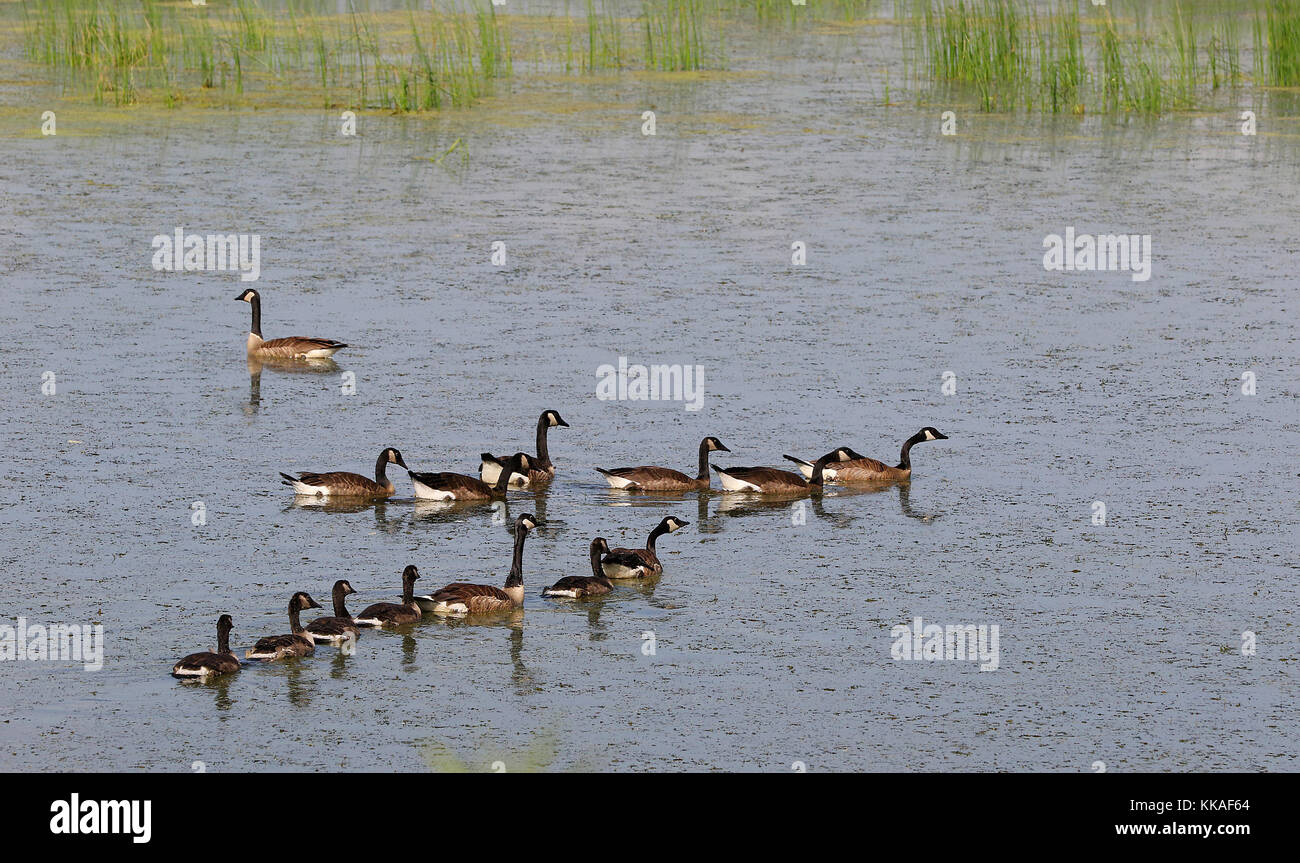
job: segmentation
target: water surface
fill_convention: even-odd
[[[1295,770],[1297,358],[1294,279],[1297,122],[1276,115],[1256,140],[1234,135],[1231,117],[1030,120],[962,113],[958,137],[940,137],[936,109],[881,105],[869,35],[806,33],[719,76],[606,76],[518,83],[476,109],[434,116],[363,115],[357,139],[339,138],[334,112],[60,109],[58,138],[39,138],[36,100],[2,113],[0,362],[10,403],[1,420],[0,529],[11,616],[105,625],[108,659],[98,673],[61,663],[6,663],[0,763],[5,769],[108,770],[419,770],[433,767],[647,770],[981,770],[1267,770]],[[167,676],[176,657],[211,646],[216,616],[233,614],[237,649],[284,629],[288,594],[306,589],[325,605],[334,579],[351,579],[354,610],[396,594],[404,564],[420,566],[423,589],[462,579],[502,582],[512,537],[490,508],[447,513],[413,503],[403,474],[396,500],[351,512],[295,507],[278,470],[369,469],[382,446],[396,445],[415,469],[474,471],[479,451],[530,450],[537,413],[548,407],[571,423],[550,439],[560,475],[547,494],[512,493],[507,513],[535,512],[545,524],[526,546],[524,611],[486,624],[433,622],[363,637],[353,657],[330,650],[203,687]],[[715,433],[734,451],[719,464],[772,464],[843,444],[892,462],[903,439],[928,424],[951,438],[915,448],[913,482],[869,493],[831,492],[803,512],[704,495],[640,499],[610,492],[592,466],[657,463],[692,471],[699,439]],[[236,274],[153,272],[150,238],[175,229],[261,234],[265,335],[324,335],[349,342],[334,371],[249,373],[242,351],[248,322]],[[560,575],[584,573],[590,537],[634,546],[669,512],[693,523],[660,543],[666,574],[592,602],[552,602],[537,594]],[[1066,229],[1152,234],[1155,275],[1046,273],[1042,237]],[[999,624],[1001,665],[892,661],[890,627],[919,617],[942,624]],[[704,407],[597,400],[596,368],[619,359],[702,366]],[[658,135],[640,135],[640,112],[654,106]],[[790,265],[793,241],[808,243],[807,266]],[[1242,631],[1257,633],[1258,655],[1241,656]],[[1257,395],[1240,395],[1242,371],[1257,373]],[[468,157],[432,162],[460,138]],[[43,371],[57,373],[58,395],[41,395]],[[507,243],[507,267],[489,261],[496,240]],[[207,525],[191,525],[192,502],[205,502]],[[1090,523],[1095,500],[1109,509],[1105,527]],[[943,372],[956,373],[956,395],[941,393]]]

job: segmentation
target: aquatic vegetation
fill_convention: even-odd
[[[1300,0],[1271,0],[1255,18],[1255,56],[1260,75],[1268,84],[1276,86],[1300,86]]]
[[[702,0],[647,0],[643,4],[644,61],[647,68],[668,71],[694,70],[705,68],[705,50],[702,29]]]
[[[1132,17],[1116,18],[1109,6],[1094,7],[1061,0],[1050,4],[1018,0],[915,0],[906,12],[917,63],[917,86],[946,88],[950,96],[969,89],[983,111],[1036,110],[1047,112],[1125,111],[1149,114],[1200,107],[1216,90],[1242,87],[1240,24],[1244,16],[1255,16],[1256,63],[1264,61],[1270,83],[1300,83],[1300,0],[1244,7],[1222,2],[1195,3],[1173,0],[1133,11]]]
[[[512,74],[509,44],[490,3],[474,11],[430,11],[402,13],[351,12],[340,15],[318,15],[290,1],[284,14],[271,14],[254,0],[241,0],[219,7],[166,4],[149,0],[128,7],[102,0],[57,0],[39,3],[24,1],[27,57],[49,69],[66,89],[88,88],[96,102],[126,105],[138,101],[144,93],[158,91],[167,105],[206,91],[238,97],[249,87],[287,87],[323,104],[408,111],[470,104],[491,90],[494,80]]]
[[[726,68],[727,36],[744,27],[772,45],[772,28],[797,28],[804,22],[864,22],[874,27],[825,27],[847,39],[902,33],[905,46],[902,76],[886,66],[877,67],[889,105],[901,77],[918,101],[973,99],[983,111],[1038,111],[1049,113],[1131,112],[1152,115],[1228,102],[1248,83],[1244,65],[1253,68],[1253,83],[1282,87],[1300,86],[1300,0],[1256,0],[1248,5],[1221,0],[1160,0],[1119,10],[1068,0],[808,0],[801,6],[786,0],[585,0],[550,16],[499,14],[489,0],[436,0],[431,9],[413,0],[398,9],[370,10],[364,0],[353,0],[324,15],[314,0],[237,0],[204,6],[155,0],[118,3],[107,0],[22,0],[28,59],[44,67],[66,94],[88,93],[98,103],[128,105],[140,101],[232,104],[254,99],[411,112],[472,105],[514,74],[517,55],[529,73],[686,72]]]

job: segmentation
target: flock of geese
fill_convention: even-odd
[[[404,626],[425,616],[460,617],[492,614],[519,608],[524,603],[523,558],[525,539],[539,525],[534,515],[525,512],[515,520],[512,564],[503,586],[453,582],[430,594],[415,594],[418,568],[408,564],[402,574],[401,603],[375,603],[353,616],[346,607],[346,598],[356,592],[347,580],[337,580],[332,589],[332,613],[302,625],[300,612],[322,607],[306,592],[294,592],[288,603],[289,633],[261,638],[244,654],[247,660],[271,661],[312,654],[317,643],[341,646],[358,638],[361,629]],[[811,462],[786,454],[799,472],[767,467],[719,467],[709,462],[710,453],[731,451],[714,435],[700,441],[696,476],[660,466],[596,468],[612,488],[636,492],[670,492],[711,489],[710,468],[717,473],[723,491],[795,499],[821,491],[825,482],[863,486],[909,480],[911,473],[910,449],[917,443],[947,439],[936,428],[925,427],[904,442],[897,466],[869,458],[848,447],[837,448]],[[549,455],[547,433],[552,428],[569,426],[556,410],[545,410],[537,421],[535,454],[516,452],[508,457],[481,453],[478,477],[450,472],[410,471],[398,449],[386,446],[375,462],[374,479],[347,471],[281,473],[282,482],[302,498],[372,502],[389,498],[397,491],[386,471],[391,463],[407,470],[416,499],[444,501],[491,501],[505,499],[508,489],[545,486],[557,473]],[[609,593],[615,580],[644,579],[664,572],[655,541],[690,524],[669,515],[650,532],[644,548],[610,548],[605,537],[592,539],[589,549],[591,575],[567,575],[542,591],[542,596],[575,599]],[[348,345],[334,340],[300,337],[266,340],[262,337],[260,295],[249,288],[235,298],[252,305],[252,323],[246,346],[249,358],[306,361],[325,359]],[[217,650],[188,655],[173,665],[173,676],[203,679],[238,671],[242,664],[229,646],[232,617],[225,613],[217,620]]]

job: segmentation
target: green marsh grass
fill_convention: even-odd
[[[1300,0],[1273,0],[1264,4],[1256,15],[1254,33],[1257,72],[1267,84],[1275,86],[1300,86]]]
[[[1273,84],[1300,84],[1300,0],[1277,0],[1244,6],[1221,0],[1167,0],[1136,8],[1119,18],[1110,8],[1066,0],[914,0],[904,13],[913,34],[910,40],[916,84],[957,95],[965,89],[984,111],[1038,110],[1047,113],[1127,112],[1152,114],[1200,108],[1220,90],[1243,87],[1241,24],[1246,17],[1255,17],[1255,59]]]
[[[772,46],[770,28],[797,28],[804,22],[830,23],[820,31],[845,39],[904,38],[902,75],[883,67],[887,104],[899,78],[910,83],[918,100],[972,98],[981,110],[1057,113],[1127,112],[1157,114],[1232,101],[1247,84],[1300,87],[1300,0],[1153,0],[1149,3],[1096,6],[1083,0],[808,0],[804,7],[782,0],[583,0],[556,17],[500,15],[490,0],[436,0],[432,10],[412,0],[396,11],[370,11],[363,0],[351,0],[342,14],[320,14],[320,0],[226,0],[199,8],[181,0],[22,0],[26,53],[67,93],[85,92],[102,104],[276,101],[409,112],[471,105],[515,73],[515,40],[528,46],[523,61],[533,73],[682,72],[724,69],[728,33],[746,26]]]
[[[706,67],[703,27],[703,0],[644,0],[642,16],[644,43],[644,62],[647,69],[666,71],[698,70]]]
[[[491,91],[495,81],[513,73],[509,43],[489,0],[472,10],[387,13],[352,10],[342,15],[317,15],[298,0],[290,0],[284,12],[273,14],[254,0],[234,0],[233,4],[200,6],[145,0],[130,5],[100,0],[24,1],[27,56],[50,70],[64,87],[86,89],[97,102],[127,105],[151,96],[169,105],[209,92],[238,100],[252,85],[264,90],[271,88],[322,104],[405,111],[469,105]]]

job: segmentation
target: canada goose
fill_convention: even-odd
[[[913,445],[924,441],[944,440],[949,439],[933,427],[926,427],[905,441],[902,447],[899,465],[891,467],[878,460],[866,457],[851,451],[853,457],[848,461],[826,467],[823,474],[825,480],[846,484],[862,484],[885,481],[899,481],[909,479],[911,474],[910,451]],[[807,477],[811,476],[813,466],[807,462],[785,454],[786,459],[794,462],[800,466],[800,471]]]
[[[706,489],[710,487],[710,477],[708,465],[708,453],[714,451],[731,452],[717,437],[709,436],[702,440],[699,447],[699,465],[697,477],[692,478],[678,471],[662,467],[646,466],[611,469],[596,468],[613,488],[641,491],[678,491],[696,489]]]
[[[516,520],[512,566],[506,579],[503,589],[492,586],[457,582],[445,586],[430,596],[417,598],[421,605],[436,614],[458,616],[489,613],[513,609],[522,606],[524,599],[522,565],[524,542],[528,532],[538,525],[532,513],[525,513]]]
[[[549,481],[555,474],[555,468],[549,457],[547,442],[547,430],[552,427],[570,427],[555,410],[546,410],[539,417],[536,434],[536,456],[530,456],[530,467],[527,473],[511,477],[511,485],[518,487]],[[495,484],[502,467],[506,462],[504,457],[497,457],[485,452],[481,454],[480,477],[484,483]]]
[[[359,630],[345,607],[345,597],[356,592],[347,580],[335,581],[332,592],[333,616],[324,616],[311,621],[305,628],[308,635],[316,642],[325,642],[336,645],[349,638],[356,638],[359,634]]]
[[[178,678],[196,678],[203,679],[239,671],[241,665],[229,646],[229,634],[233,627],[233,622],[230,614],[222,614],[217,621],[217,631],[218,639],[216,652],[200,652],[185,656],[173,666],[172,675]]]
[[[249,302],[252,307],[252,321],[247,343],[247,354],[267,358],[314,359],[330,357],[347,344],[330,339],[326,339],[294,336],[265,341],[262,335],[260,325],[260,296],[256,290],[248,289],[238,294],[235,300]]]
[[[691,523],[670,516],[663,519],[650,534],[643,549],[616,548],[607,552],[602,561],[603,572],[610,578],[639,578],[662,573],[663,567],[658,558],[655,548],[656,540],[662,535],[673,532]]]
[[[306,633],[299,620],[299,611],[322,607],[305,592],[296,592],[291,598],[288,605],[288,612],[291,634],[269,636],[258,640],[245,654],[247,659],[277,660],[289,657],[311,655],[314,651],[314,640]]]
[[[567,576],[562,578],[553,585],[543,590],[542,596],[576,598],[600,595],[608,592],[613,588],[610,580],[603,572],[601,562],[602,555],[610,552],[606,539],[602,537],[596,537],[590,545],[590,561],[592,576]]]
[[[377,499],[387,498],[395,494],[395,486],[386,476],[386,467],[390,462],[406,468],[402,455],[397,449],[389,447],[382,450],[376,462],[374,480],[355,473],[339,471],[324,473],[300,473],[297,478],[281,471],[282,484],[293,488],[297,495]]]
[[[415,497],[419,499],[450,501],[503,499],[506,495],[507,487],[517,474],[528,472],[532,462],[530,457],[521,452],[509,457],[507,476],[502,477],[499,469],[491,485],[475,477],[446,472],[438,473],[418,473],[407,470],[413,485]]]
[[[724,491],[767,494],[798,495],[821,489],[823,482],[823,470],[829,462],[843,462],[855,457],[853,451],[847,448],[839,448],[818,459],[813,468],[811,478],[807,480],[795,473],[770,467],[733,467],[722,469],[714,465],[713,469],[718,473]]]
[[[411,623],[420,619],[422,615],[421,608],[415,601],[413,595],[414,582],[420,577],[415,565],[407,565],[403,571],[402,604],[386,603],[373,604],[354,617],[353,621],[356,625],[372,627],[397,626]]]

